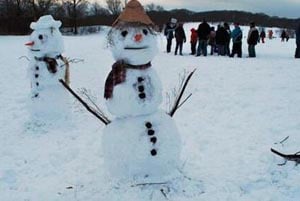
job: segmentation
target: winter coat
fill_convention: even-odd
[[[296,43],[299,48],[300,46],[300,22],[296,30]]]
[[[261,31],[260,36],[261,38],[265,38],[266,36],[266,35],[265,31]]]
[[[184,31],[183,26],[178,26],[175,30],[175,34],[176,42],[186,42],[186,36]]]
[[[167,23],[164,30],[164,35],[165,35],[167,39],[173,39],[174,37],[174,33],[176,26],[172,25],[171,23]]]
[[[213,30],[211,30],[209,36],[208,44],[211,46],[215,45],[216,43],[216,32]]]
[[[242,39],[243,35],[241,30],[240,27],[236,26],[232,32],[231,31],[231,36],[233,43],[241,43],[242,41]]]
[[[196,29],[193,28],[190,30],[191,32],[190,42],[194,44],[197,43],[198,35]]]
[[[207,22],[205,22],[201,23],[198,27],[197,32],[199,40],[208,40],[208,37],[210,33],[210,27]]]
[[[225,28],[223,27],[221,27],[217,29],[216,34],[216,44],[219,45],[225,45],[229,37],[229,35]]]
[[[252,27],[252,29],[251,27],[248,33],[247,43],[250,45],[256,45],[258,41],[259,37],[259,33],[256,27]]]

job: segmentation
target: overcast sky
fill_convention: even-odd
[[[147,4],[152,3],[163,6],[167,10],[177,8],[184,8],[195,11],[221,10],[238,10],[254,12],[261,12],[273,16],[293,18],[300,18],[300,0],[139,0],[143,5]],[[99,2],[105,2],[105,0],[99,0]],[[125,0],[120,1],[125,2]]]

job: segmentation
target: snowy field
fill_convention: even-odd
[[[174,116],[184,144],[182,154],[185,175],[203,182],[203,193],[195,197],[186,197],[178,195],[173,201],[300,201],[300,167],[289,161],[285,166],[278,166],[283,160],[269,151],[271,147],[290,154],[300,150],[300,61],[293,58],[295,47],[295,39],[282,43],[279,39],[267,40],[265,44],[257,44],[257,58],[247,58],[247,46],[244,38],[243,51],[243,59],[213,56],[203,57],[191,57],[189,42],[184,45],[183,57],[165,53],[165,41],[162,35],[159,39],[160,50],[152,63],[162,80],[165,96],[161,109],[168,110],[167,94],[179,85],[180,73],[197,69],[186,92],[194,94]],[[115,189],[110,191],[106,182],[106,174],[103,170],[103,156],[101,152],[101,137],[104,126],[71,97],[73,101],[73,111],[70,115],[70,119],[55,125],[36,127],[31,122],[27,106],[30,90],[30,81],[26,74],[28,62],[23,56],[27,56],[27,49],[23,44],[28,41],[28,36],[0,36],[0,106],[0,201],[97,201],[124,200],[133,201],[150,200],[130,189],[119,192]],[[65,56],[71,59],[81,59],[85,61],[71,64],[71,88],[78,90],[85,87],[94,98],[98,104],[112,120],[114,117],[108,114],[103,97],[105,79],[114,61],[109,50],[106,46],[106,33],[85,36],[68,36],[64,37],[66,47]],[[185,26],[188,37],[191,24]],[[244,28],[245,34],[249,28]],[[283,143],[278,143],[288,137]]]

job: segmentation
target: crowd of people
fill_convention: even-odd
[[[208,46],[210,46],[210,55],[216,54],[222,56],[226,56],[233,57],[236,55],[241,58],[242,56],[242,45],[243,33],[238,22],[234,23],[234,27],[231,31],[229,24],[225,22],[218,25],[216,30],[214,26],[210,26],[204,19],[199,25],[197,29],[193,28],[190,31],[190,39],[191,55],[200,56],[207,56],[208,52]],[[167,53],[171,53],[172,41],[175,37],[176,44],[175,51],[175,55],[182,55],[182,49],[183,45],[187,40],[183,26],[183,23],[178,23],[175,18],[171,18],[166,24],[164,29],[164,33],[167,39]],[[255,48],[258,42],[265,43],[266,34],[265,29],[261,29],[261,31],[259,31],[254,22],[250,22],[249,29],[247,37],[248,51],[248,57],[256,57],[256,53]],[[297,47],[296,49],[295,58],[300,58],[300,23],[296,31],[296,43]],[[283,30],[281,35],[282,41],[288,41],[289,37],[287,32]],[[268,32],[268,37],[273,39],[273,32],[272,30]],[[230,52],[230,46],[232,47]]]

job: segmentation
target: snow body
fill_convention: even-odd
[[[67,71],[67,65],[61,54],[64,52],[64,46],[62,36],[58,29],[61,24],[61,21],[54,21],[52,16],[43,16],[36,22],[31,23],[30,27],[34,30],[30,36],[30,42],[26,44],[28,46],[30,61],[28,71],[28,77],[30,78],[31,86],[31,92],[30,97],[32,101],[30,103],[31,114],[39,119],[44,118],[49,118],[53,119],[58,118],[62,115],[66,115],[68,112],[69,99],[66,91],[59,82],[58,80],[61,79],[65,80]],[[55,68],[49,66],[45,60],[45,59],[52,60],[50,61],[56,63]]]
[[[161,82],[153,66],[145,69],[126,69],[126,77],[125,81],[114,86],[112,97],[107,99],[107,106],[109,111],[117,117],[104,129],[103,134],[102,144],[104,156],[104,163],[107,169],[115,179],[128,180],[133,180],[137,182],[160,182],[168,180],[175,174],[180,162],[181,138],[173,121],[169,115],[159,109],[162,99],[162,91]],[[121,60],[130,65],[141,65],[149,63],[154,57],[157,51],[157,40],[154,31],[148,27],[144,26],[135,26],[131,24],[124,24],[120,26],[113,27],[109,34],[109,39],[112,49],[112,54],[116,61]],[[141,91],[139,87],[143,87]]]
[[[179,165],[179,161],[181,146],[181,141],[176,126],[170,116],[163,111],[158,111],[149,115],[144,115],[128,118],[116,119],[104,129],[103,136],[104,165],[107,167],[114,176],[122,179],[157,182],[170,178]],[[151,123],[151,127],[147,129],[146,123]],[[155,132],[148,132],[152,130]]]

